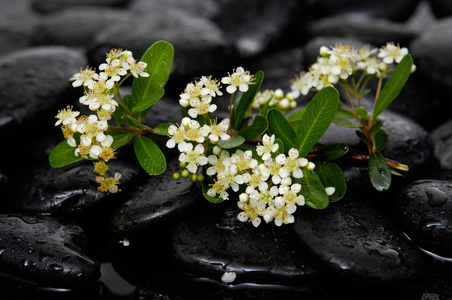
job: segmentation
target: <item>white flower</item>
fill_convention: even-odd
[[[218,142],[219,139],[224,140],[226,140],[230,138],[229,133],[228,135],[227,131],[229,127],[229,119],[224,119],[218,124],[215,123],[211,124],[210,128],[210,132],[209,136],[208,136],[211,142],[214,143]]]
[[[392,43],[388,43],[379,50],[378,57],[382,58],[384,63],[388,64],[392,64],[395,60],[396,63],[400,63],[404,56],[408,55],[408,50],[406,47],[400,48],[399,44],[395,45],[391,42]]]
[[[196,98],[191,98],[189,102],[190,106],[193,107],[188,110],[188,112],[189,116],[194,119],[199,115],[203,115],[205,114],[214,112],[217,108],[216,104],[211,104],[210,101],[205,100]]]
[[[208,160],[203,154],[204,154],[204,147],[202,144],[198,144],[197,146],[193,148],[193,144],[189,143],[185,143],[186,148],[185,148],[183,153],[181,153],[178,160],[184,163],[188,163],[187,168],[191,173],[196,173],[198,165],[199,166],[201,166],[207,164]]]
[[[261,156],[264,161],[269,159],[271,157],[271,153],[273,153],[277,151],[279,147],[279,144],[275,143],[274,144],[275,139],[275,135],[272,135],[271,137],[266,134],[265,134],[262,139],[263,144],[262,146],[258,146],[257,145],[256,150],[259,156]]]
[[[334,194],[335,190],[335,188],[333,187],[326,187],[325,190],[328,196],[330,196]]]
[[[69,127],[76,122],[76,117],[81,113],[78,111],[72,111],[72,107],[68,106],[67,108],[60,110],[59,111],[56,117],[58,120],[55,124],[55,126],[57,126],[61,124],[65,125],[69,125]]]
[[[147,65],[147,63],[140,61],[141,62],[131,61],[133,62],[129,63],[130,67],[130,71],[132,75],[136,78],[140,77],[138,76],[145,77],[149,77],[150,75],[146,72],[145,72]]]
[[[251,76],[249,72],[250,71],[246,71],[241,67],[237,67],[239,68],[235,69],[233,74],[222,78],[221,82],[229,85],[226,89],[228,93],[233,94],[236,92],[237,88],[242,92],[246,92],[248,89],[250,84],[252,84],[253,78],[252,74]]]
[[[88,68],[76,74],[70,79],[68,80],[73,81],[72,85],[74,86],[72,87],[78,87],[82,85],[86,86],[90,86],[96,79],[97,81],[99,77],[97,73],[89,68]]]

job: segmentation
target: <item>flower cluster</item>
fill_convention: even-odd
[[[387,73],[391,64],[400,62],[404,56],[408,54],[408,49],[392,43],[388,43],[379,49],[372,49],[367,45],[361,48],[338,44],[333,47],[322,46],[320,49],[320,55],[316,63],[312,64],[308,72],[303,72],[295,78],[291,86],[292,92],[296,99],[300,94],[307,95],[311,89],[319,90],[326,86],[331,86],[337,83],[341,80],[347,80],[350,76],[358,71],[362,71],[367,75],[379,77]]]
[[[226,150],[214,149],[213,154],[208,157],[208,167],[206,174],[210,176],[215,176],[214,183],[208,191],[208,195],[213,197],[218,195],[225,200],[229,199],[228,189],[230,188],[235,192],[242,191],[239,196],[238,206],[242,211],[238,216],[239,220],[243,222],[250,220],[255,227],[260,226],[261,218],[267,223],[273,221],[278,226],[295,222],[292,214],[296,211],[297,207],[305,204],[305,200],[301,193],[301,184],[294,181],[303,177],[303,169],[313,170],[316,166],[305,158],[299,157],[298,150],[292,148],[287,155],[278,153],[279,146],[275,141],[275,135],[269,136],[265,134],[260,145],[256,149],[257,157],[253,158],[253,150],[243,151],[239,149],[232,153]],[[335,190],[332,186],[325,190],[330,196]]]
[[[254,109],[261,111],[268,105],[268,109],[276,108],[283,112],[288,112],[296,108],[297,104],[295,100],[294,94],[291,92],[284,94],[283,90],[279,89],[274,90],[265,90],[262,92],[258,92],[251,106]]]
[[[106,134],[108,127],[108,122],[111,118],[119,103],[115,99],[115,92],[118,88],[120,80],[124,80],[131,75],[135,77],[141,76],[146,77],[150,76],[145,71],[147,65],[143,62],[137,62],[133,57],[131,52],[118,49],[113,49],[107,55],[106,62],[99,65],[99,73],[88,67],[76,74],[71,79],[73,87],[78,87],[83,86],[84,90],[84,95],[78,99],[80,103],[87,106],[92,111],[97,113],[86,116],[80,116],[80,112],[72,110],[72,107],[68,107],[59,111],[56,117],[58,119],[55,125],[62,125],[63,134],[69,146],[76,148],[74,152],[75,156],[79,156],[84,159],[90,158],[96,160],[101,160],[103,164],[114,157],[114,149],[112,148],[113,136]],[[108,178],[106,174],[108,167],[95,167],[95,173],[102,175],[95,178],[101,185],[98,190],[107,191],[114,193],[118,191],[117,185],[119,182],[120,174],[117,173],[113,178]]]

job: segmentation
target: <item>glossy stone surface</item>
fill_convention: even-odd
[[[112,218],[111,225],[112,230],[121,233],[133,232],[174,222],[180,215],[184,211],[194,204],[196,200],[200,200],[200,190],[195,188],[192,182],[184,177],[177,181],[172,178],[173,173],[180,170],[178,161],[174,160],[168,164],[168,168],[164,173],[159,176],[149,176],[149,178],[135,187],[134,191],[127,197],[127,201],[121,205]]]
[[[425,249],[436,253],[443,256],[449,257],[452,250],[452,183],[448,181],[430,180],[425,179],[413,182],[400,191],[397,200],[397,218],[408,236]]]
[[[0,214],[0,277],[16,280],[26,285],[39,286],[56,289],[70,289],[76,287],[95,283],[100,276],[98,264],[90,258],[81,249],[86,246],[86,239],[81,228],[75,225],[64,225],[56,220],[49,217],[30,217],[18,215],[10,215]]]
[[[279,228],[271,224],[254,228],[251,224],[240,222],[237,218],[238,210],[234,207],[228,207],[214,213],[205,214],[201,213],[198,217],[188,219],[176,225],[173,235],[173,245],[176,259],[184,270],[196,276],[208,277],[217,281],[221,281],[221,276],[226,272],[234,272],[237,276],[233,284],[246,282],[276,284],[302,284],[308,282],[321,275],[320,269],[303,248],[298,246],[288,228]],[[208,208],[210,212],[213,208]]]
[[[386,283],[405,283],[416,280],[422,273],[424,263],[421,254],[414,244],[409,241],[398,229],[396,224],[392,222],[385,214],[372,207],[365,199],[357,199],[353,202],[345,200],[331,205],[326,210],[314,211],[309,209],[297,210],[294,229],[302,242],[323,265],[340,275],[354,281],[363,282]]]

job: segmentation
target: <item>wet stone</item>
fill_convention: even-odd
[[[446,181],[425,179],[416,181],[410,184],[400,191],[397,200],[397,218],[409,237],[420,246],[439,255],[449,257],[452,250],[452,182]]]
[[[276,227],[272,224],[260,226],[256,229],[251,223],[242,223],[237,218],[239,211],[235,206],[224,207],[224,204],[214,204],[220,207],[214,207],[210,205],[206,207],[206,212],[200,211],[198,215],[192,215],[181,222],[175,225],[173,236],[173,246],[176,259],[182,269],[196,277],[209,278],[215,281],[221,281],[222,275],[226,272],[236,272],[236,278],[232,284],[242,283],[295,285],[300,286],[315,279],[322,274],[321,270],[303,248],[299,246],[292,231],[287,228]]]
[[[450,1],[446,0],[429,0],[428,2],[430,5],[431,9],[437,17],[442,18],[448,17],[452,15],[452,4]]]
[[[103,205],[110,206],[114,198],[121,197],[129,190],[132,183],[136,181],[140,171],[139,167],[119,160],[112,160],[107,163],[110,169],[108,172],[109,176],[113,176],[117,172],[121,173],[120,185],[118,186],[122,191],[117,194],[104,193],[97,190],[99,185],[95,180],[96,175],[93,171],[94,165],[90,162],[84,161],[55,169],[46,162],[29,175],[22,176],[22,180],[14,181],[11,194],[8,198],[8,202],[12,209],[26,212],[49,213],[57,215],[65,215],[80,212],[84,213]]]
[[[70,7],[79,6],[99,6],[116,7],[120,7],[128,4],[132,0],[31,0],[30,3],[33,8],[38,12],[43,13],[47,13],[63,9]]]
[[[176,0],[167,0],[163,1],[157,0],[133,0],[127,7],[128,10],[135,12],[141,13],[145,12],[162,11],[180,11],[187,14],[197,17],[205,17],[210,18],[219,12],[220,6],[219,1],[213,0],[186,0],[182,1]]]
[[[452,170],[452,120],[446,122],[435,129],[430,135],[431,142],[434,147],[434,153],[435,157],[439,162],[442,169]]]
[[[105,60],[105,54],[112,48],[126,48],[134,53],[134,57],[140,58],[150,45],[159,40],[165,40],[173,45],[177,52],[175,56],[172,76],[187,74],[192,79],[195,74],[213,74],[215,70],[224,70],[223,64],[229,60],[233,49],[216,24],[211,20],[188,15],[179,11],[155,11],[151,13],[143,13],[125,23],[115,24],[106,29],[100,31],[94,41],[91,50],[91,57],[96,65]]]
[[[383,19],[371,19],[349,18],[340,16],[331,17],[325,18],[311,23],[308,29],[310,35],[314,37],[323,36],[339,36],[358,39],[377,46],[384,45],[389,41],[394,41],[401,44],[403,46],[405,46],[416,37],[417,33],[403,24]]]
[[[402,186],[422,176],[424,171],[429,168],[433,155],[433,150],[428,138],[428,132],[418,124],[410,119],[387,110],[379,116],[383,121],[382,130],[388,134],[389,140],[386,148],[382,151],[382,155],[388,158],[407,165],[409,168],[409,172],[403,172],[404,177],[396,176],[392,176],[392,184],[390,190],[394,190],[398,186]],[[342,159],[339,163],[345,174],[347,182],[347,190],[359,194],[364,193],[368,194],[374,192],[374,194],[381,198],[382,194],[375,191],[371,185],[368,174],[367,162],[360,162],[347,159]],[[345,143],[350,146],[350,153],[368,154],[368,150],[355,133],[356,129],[341,127],[333,123],[319,141],[326,144]]]
[[[443,96],[448,91],[452,91],[452,75],[451,77],[452,67],[450,63],[449,63],[452,58],[452,16],[441,20],[424,30],[422,34],[410,44],[409,49],[415,59],[415,63],[417,67],[416,73],[417,71],[430,82],[436,82],[435,87],[428,86],[431,88],[441,90]]]
[[[71,289],[95,283],[100,275],[98,264],[86,255],[81,248],[86,248],[86,237],[81,228],[75,225],[63,224],[49,217],[32,217],[17,215],[9,215],[1,214],[0,219],[0,275],[3,279],[27,285],[50,289]]]
[[[194,204],[196,199],[202,196],[199,189],[195,188],[193,184],[188,178],[182,178],[176,181],[172,177],[174,172],[180,171],[179,162],[173,159],[168,165],[167,170],[162,174],[158,176],[149,176],[149,178],[140,184],[135,186],[133,192],[127,197],[128,201],[121,205],[117,211],[113,214],[111,225],[112,230],[117,232],[124,233],[142,230],[153,226],[157,226],[163,222],[167,223],[173,221],[182,214]]]
[[[71,99],[75,99],[72,86],[68,80],[76,73],[80,71],[80,66],[86,66],[87,62],[86,57],[79,52],[63,47],[42,46],[18,51],[14,52],[7,56],[0,58],[0,132],[12,126],[39,120],[41,120],[36,118],[46,118],[43,120],[49,120],[55,115],[53,110],[60,108],[63,98],[66,105],[70,105]]]
[[[114,23],[122,23],[131,18],[133,13],[127,11],[106,7],[77,7],[66,9],[49,14],[40,24],[34,39],[37,44],[48,44],[78,46],[86,47],[90,44],[98,32]]]
[[[305,19],[306,12],[303,1],[279,0],[250,0],[246,1],[232,0],[223,2],[224,3],[215,19],[222,30],[238,49],[239,54],[243,57],[249,57],[261,53],[277,43],[280,50],[282,47],[283,43],[299,43],[301,29],[305,26],[306,18]]]
[[[350,279],[356,282],[364,282],[376,284],[383,283],[387,284],[408,283],[414,281],[422,274],[423,266],[423,260],[419,250],[403,234],[393,222],[383,213],[374,208],[367,202],[348,202],[344,199],[337,203],[331,204],[326,210],[318,210],[306,209],[297,211],[294,229],[303,244],[326,266],[333,270],[341,277]]]
[[[418,0],[384,0],[376,2],[369,1],[351,0],[315,0],[310,1],[312,12],[321,17],[324,16],[341,16],[365,19],[374,19],[379,18],[397,21],[402,21],[408,18],[416,8]]]

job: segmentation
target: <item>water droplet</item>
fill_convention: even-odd
[[[125,238],[120,242],[124,245],[122,246],[128,247],[130,245],[130,241],[126,238]]]
[[[437,226],[441,226],[444,225],[440,222],[442,221],[427,221],[426,223],[425,221],[424,227],[428,229],[432,229]]]
[[[49,266],[50,271],[53,272],[60,272],[64,271],[64,267],[61,266],[57,264],[53,264]]]

